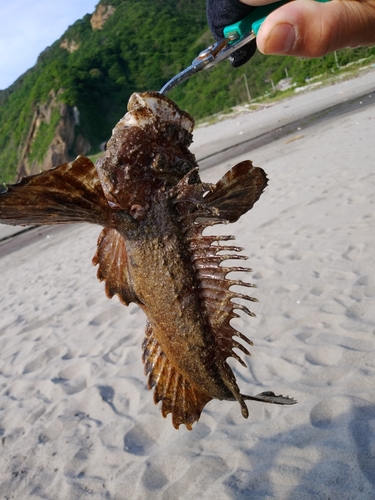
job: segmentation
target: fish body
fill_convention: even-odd
[[[98,278],[105,283],[107,297],[117,295],[124,304],[135,302],[144,310],[148,318],[143,346],[143,357],[149,388],[154,388],[154,402],[161,402],[162,415],[172,414],[173,425],[177,428],[183,423],[190,430],[210,399],[238,400],[245,418],[249,415],[245,399],[282,404],[293,404],[295,400],[267,393],[249,397],[241,394],[232,370],[226,360],[230,356],[245,364],[233,348],[249,354],[244,344],[237,341],[234,336],[251,345],[251,341],[231,325],[229,321],[238,316],[237,309],[253,316],[247,307],[234,300],[257,301],[251,296],[230,290],[233,285],[252,287],[250,283],[227,278],[229,272],[250,270],[243,267],[225,267],[220,264],[227,259],[244,259],[239,248],[230,244],[231,236],[209,236],[202,234],[206,227],[219,223],[234,222],[252,207],[266,187],[267,179],[263,170],[246,161],[237,165],[215,184],[201,183],[195,158],[189,150],[194,124],[193,119],[167,98],[155,92],[133,95],[129,102],[127,115],[116,125],[105,152],[94,166],[89,159],[82,157],[51,170],[22,180],[0,196],[0,222],[8,224],[46,224],[84,221],[103,225],[93,263],[98,266]]]

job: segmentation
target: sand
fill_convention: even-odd
[[[79,499],[83,498],[124,499],[373,499],[375,488],[375,210],[375,92],[360,99],[356,105],[311,121],[245,154],[222,161],[202,172],[203,180],[215,182],[232,166],[246,157],[266,170],[270,184],[255,207],[235,224],[224,226],[221,232],[234,235],[249,257],[248,263],[254,270],[249,279],[259,287],[253,292],[260,302],[251,305],[257,318],[240,317],[236,325],[255,342],[246,369],[233,362],[242,392],[252,394],[267,390],[295,397],[299,404],[289,407],[249,403],[250,417],[244,420],[238,403],[211,401],[192,431],[174,429],[169,418],[163,419],[147,388],[140,355],[145,317],[137,306],[123,307],[116,298],[108,301],[91,262],[100,228],[87,225],[70,226],[62,230],[34,229],[20,245],[0,244],[1,307],[0,326],[0,498],[5,499]],[[320,90],[308,93],[312,102],[320,102]],[[297,98],[287,101],[290,108],[299,103]],[[265,110],[255,113],[261,122]],[[284,102],[277,105],[282,117]],[[356,88],[359,78],[350,82]],[[371,72],[375,91],[375,72]]]

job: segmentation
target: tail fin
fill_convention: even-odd
[[[297,403],[297,402],[294,398],[286,397],[285,397],[281,395],[276,396],[273,391],[267,391],[259,394],[255,396],[241,395],[245,400],[252,400],[261,402],[277,404],[284,405],[292,405]]]

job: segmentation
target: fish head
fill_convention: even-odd
[[[128,111],[115,127],[104,154],[96,161],[96,167],[106,199],[112,208],[127,211],[134,219],[143,219],[147,213],[153,200],[159,193],[164,192],[175,185],[189,172],[197,167],[194,155],[189,152],[188,148],[192,141],[192,134],[194,126],[194,120],[189,114],[179,109],[175,103],[166,97],[156,92],[146,92],[144,93],[134,93],[130,98],[128,105]]]

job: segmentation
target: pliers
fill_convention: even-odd
[[[256,37],[261,26],[269,14],[281,6],[289,2],[289,0],[281,0],[281,1],[255,8],[242,20],[232,25],[228,26],[223,30],[224,38],[205,49],[192,61],[191,65],[176,75],[162,87],[159,93],[165,95],[178,85],[185,81],[198,72],[211,67],[223,60],[229,59],[232,53],[248,43]],[[315,0],[322,3],[330,0]]]

